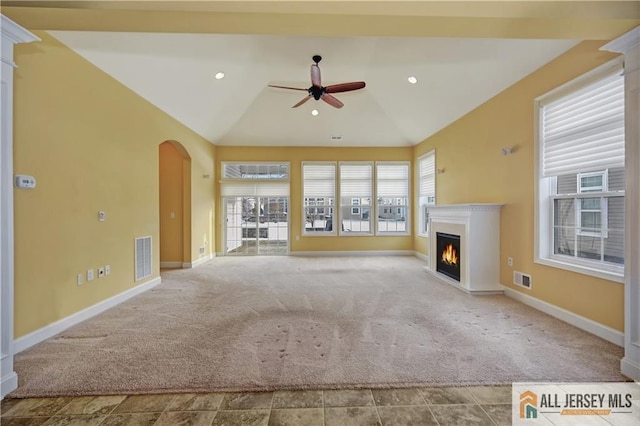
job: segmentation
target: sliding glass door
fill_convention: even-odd
[[[289,244],[288,207],[289,201],[288,197],[244,196],[224,197],[225,215],[225,254],[230,255],[287,255]]]

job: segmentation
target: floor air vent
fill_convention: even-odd
[[[135,281],[138,281],[147,277],[151,276],[152,252],[152,236],[135,238]]]
[[[514,271],[513,279],[513,283],[520,286],[525,288],[530,289],[532,284],[531,276],[517,271]]]

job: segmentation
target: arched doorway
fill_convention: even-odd
[[[182,268],[186,264],[191,264],[191,231],[191,195],[190,191],[191,185],[191,160],[186,150],[178,141],[165,141],[159,145],[159,172],[160,252],[160,268]]]

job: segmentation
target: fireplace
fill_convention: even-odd
[[[441,273],[457,281],[460,281],[461,273],[460,263],[461,264],[460,236],[446,233],[436,232],[436,245],[437,249],[436,254],[436,271]]]

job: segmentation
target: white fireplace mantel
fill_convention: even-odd
[[[500,281],[500,211],[503,204],[457,204],[433,206],[429,207],[429,271],[438,278],[470,294],[500,294],[503,290]],[[460,253],[461,278],[459,282],[436,271],[437,259],[436,236],[438,232],[460,235]]]

